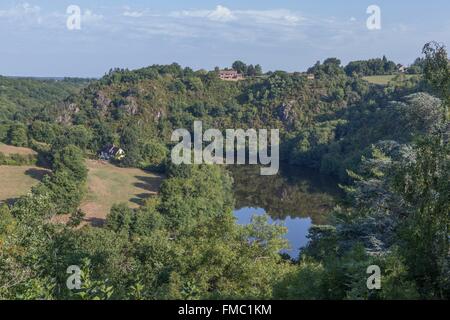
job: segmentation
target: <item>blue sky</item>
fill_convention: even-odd
[[[125,0],[30,0],[24,1],[2,0],[0,4],[0,74],[24,76],[65,76],[100,77],[111,68],[120,67],[132,69],[150,65],[177,62],[184,66],[209,69],[228,66],[237,59],[250,63],[262,65],[264,70],[304,70],[318,61],[330,57],[339,57],[344,63],[353,60],[385,56],[400,63],[409,64],[419,55],[422,47],[427,41],[435,40],[450,46],[450,1],[446,0],[369,0],[326,1],[322,0],[248,0],[216,1],[170,0],[163,1]],[[67,15],[66,11],[69,4],[81,7],[81,30],[68,30],[66,26]],[[374,4],[381,8],[381,30],[367,30],[367,7]]]

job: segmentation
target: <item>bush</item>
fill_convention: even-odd
[[[38,159],[37,155],[30,154],[28,155],[14,154],[6,155],[0,152],[0,165],[20,166],[27,165],[33,165],[37,164],[38,160]]]
[[[150,169],[156,169],[161,167],[165,160],[169,151],[165,145],[154,141],[150,141],[144,145],[142,153],[143,161],[143,167]]]
[[[22,124],[15,124],[10,127],[10,128],[7,134],[7,143],[18,147],[25,147],[28,145],[27,128]]]

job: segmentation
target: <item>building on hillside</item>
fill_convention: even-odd
[[[315,75],[313,74],[307,74],[307,79],[310,80],[315,80]]]
[[[125,158],[125,151],[122,149],[113,145],[108,145],[103,148],[99,155],[99,158],[103,160],[107,160],[108,161],[112,159],[120,161],[121,160]]]
[[[407,67],[401,64],[399,64],[398,63],[397,68],[400,73],[406,73],[408,69]]]
[[[221,70],[220,69],[219,74],[220,79],[230,81],[243,80],[244,78],[244,76],[240,73],[235,70]]]

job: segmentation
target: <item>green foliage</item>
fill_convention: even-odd
[[[18,145],[40,142],[49,145],[53,172],[11,207],[0,206],[0,299],[384,299],[449,298],[448,244],[450,172],[447,123],[441,101],[448,102],[448,66],[443,64],[444,49],[426,46],[423,64],[425,79],[442,100],[423,93],[410,95],[423,84],[398,82],[383,88],[373,88],[353,74],[391,72],[393,64],[385,59],[351,64],[344,69],[338,59],[330,58],[308,70],[317,77],[313,82],[300,73],[275,72],[263,77],[237,82],[221,82],[214,72],[195,71],[178,65],[154,66],[133,71],[116,69],[87,87],[81,95],[70,97],[54,115],[51,110],[38,117],[34,109],[24,110],[10,103],[1,104],[4,118],[26,119],[30,127],[9,121],[0,124],[0,138]],[[349,170],[353,183],[345,188],[349,198],[345,206],[335,208],[329,226],[313,226],[310,231],[310,241],[297,262],[286,259],[279,252],[287,246],[284,226],[268,224],[268,217],[255,217],[250,225],[240,227],[233,216],[232,180],[222,168],[214,166],[176,166],[167,162],[167,146],[172,128],[190,128],[195,119],[204,120],[204,127],[280,127],[284,139],[283,156],[293,162],[340,174]],[[158,196],[147,200],[141,208],[131,209],[122,203],[112,207],[104,228],[78,227],[83,214],[78,208],[84,192],[87,175],[83,153],[96,152],[109,143],[119,143],[128,155],[122,165],[148,167],[166,165],[167,177]],[[82,266],[82,289],[71,291],[66,288],[67,267],[71,265]],[[368,265],[379,265],[382,271],[382,290],[367,290]],[[248,75],[259,74],[258,68],[237,61],[232,67]],[[58,213],[71,213],[69,225],[54,224],[50,219]],[[70,126],[53,125],[49,120],[56,118]],[[17,82],[40,88],[43,83]]]
[[[379,299],[390,300],[416,300],[420,298],[415,282],[410,278],[409,271],[405,265],[404,258],[398,249],[395,248],[383,258],[382,265],[383,270],[382,289],[379,294]]]
[[[84,126],[82,125],[74,125],[76,126],[69,127],[66,134],[69,138],[69,143],[74,145],[81,149],[82,150],[86,150],[91,143],[92,137],[92,132]]]
[[[255,65],[249,64],[251,65],[248,65],[241,61],[235,61],[232,65],[232,69],[236,71],[245,76],[253,77],[254,76],[258,76],[262,75],[262,68],[259,64]]]
[[[449,294],[448,254],[449,250],[450,202],[450,161],[449,157],[450,151],[448,145],[442,146],[438,137],[430,137],[419,142],[415,149],[415,158],[404,161],[399,169],[396,178],[396,189],[403,197],[409,208],[409,213],[401,230],[401,251],[406,258],[406,262],[414,279],[416,280],[421,292],[431,298],[441,297]]]
[[[62,101],[72,94],[78,93],[90,80],[78,79],[50,80],[45,80],[29,78],[13,78],[0,76],[0,121],[7,120],[19,120],[24,122],[36,118],[43,120],[52,120],[56,114],[55,109],[56,104]]]
[[[153,140],[146,143],[143,147],[142,154],[143,162],[141,166],[151,169],[155,169],[161,167],[164,163],[167,158],[169,151],[167,147],[163,144]]]
[[[221,215],[225,212],[231,212],[233,204],[231,194],[231,180],[221,173],[221,169],[215,166],[210,166],[206,165],[199,167],[193,167],[188,178],[180,177],[175,177],[165,180],[161,187],[161,205],[160,209],[170,227],[179,230],[185,229],[189,231],[194,229],[199,225],[203,223],[203,219],[209,219],[212,217]]]
[[[300,299],[305,300],[309,300],[324,299],[323,290],[325,278],[325,270],[322,264],[312,261],[302,260],[292,273],[288,274],[285,279],[277,285],[274,294],[277,299],[292,300],[296,300]]]
[[[12,215],[7,205],[4,204],[0,206],[0,249],[1,247],[2,241],[4,236],[5,236],[12,231],[12,228],[14,228],[14,220]]]
[[[122,164],[126,166],[134,167],[138,167],[143,160],[142,155],[142,148],[143,144],[142,141],[142,137],[140,133],[140,129],[134,125],[130,125],[125,128],[122,132],[121,137],[121,145],[126,151],[127,155]]]
[[[25,299],[36,297],[79,299],[173,299],[268,298],[272,297],[273,286],[292,270],[291,262],[282,260],[278,252],[287,244],[282,238],[284,228],[267,225],[267,218],[257,218],[251,226],[241,227],[235,223],[226,203],[216,204],[222,208],[214,215],[208,215],[206,211],[197,211],[197,217],[203,221],[194,229],[188,230],[182,225],[174,227],[172,218],[165,215],[158,209],[167,207],[163,197],[148,202],[143,208],[131,210],[121,204],[112,209],[105,228],[59,229],[46,228],[47,244],[40,247],[41,254],[33,280],[24,277],[21,284],[0,293],[4,297],[11,293]],[[217,185],[226,180],[225,173],[212,167],[203,166],[195,169],[191,177],[185,179],[185,184],[213,175],[208,180],[209,185],[217,178]],[[82,271],[82,285],[80,290],[69,291],[65,286],[67,278],[66,270],[69,265],[79,265]],[[205,193],[197,192],[191,195],[203,204],[203,198],[213,199]],[[229,190],[221,189],[214,196],[227,199]],[[5,266],[0,263],[0,272],[8,272]],[[34,284],[43,284],[48,281],[45,290]],[[54,279],[38,276],[42,272]],[[28,250],[37,243],[26,244]]]
[[[371,145],[387,139],[401,143],[412,142],[416,134],[429,134],[437,131],[442,125],[441,101],[425,93],[416,93],[402,98],[401,101],[392,101],[383,106],[367,106],[350,108],[337,120],[318,122],[311,128],[301,130],[299,135],[295,138],[289,160],[292,164],[304,165],[320,169],[323,173],[338,175],[343,181],[347,180],[346,169],[355,170],[361,162],[361,157],[370,153]]]
[[[85,213],[80,209],[77,209],[76,211],[72,213],[69,222],[66,224],[70,227],[78,227],[83,221],[85,217]]]
[[[55,124],[50,123],[38,120],[32,123],[29,128],[29,133],[32,138],[37,141],[49,144],[52,144],[55,139],[63,133],[61,127]]]
[[[135,214],[133,210],[129,208],[126,204],[121,204],[115,205],[111,208],[110,214],[109,212],[107,219],[105,226],[115,232],[123,231],[130,232],[132,222],[134,218]]]
[[[58,213],[65,214],[69,214],[76,213],[79,205],[85,193],[83,186],[83,180],[80,181],[73,177],[73,173],[67,170],[63,170],[59,169],[51,175],[44,177],[42,183],[35,187],[34,191],[40,193],[44,192],[49,193],[54,204],[58,209]]]
[[[80,298],[82,300],[109,300],[114,293],[114,288],[108,284],[108,280],[96,280],[92,279],[91,274],[90,268],[91,264],[90,260],[86,258],[83,262],[81,274],[81,280],[82,286],[80,290],[75,293],[75,296]]]
[[[236,71],[242,74],[245,74],[247,70],[247,66],[244,62],[240,61],[236,61],[232,64],[232,68]]]
[[[446,113],[450,105],[450,70],[447,51],[443,45],[435,42],[432,42],[425,45],[423,49],[423,54],[425,55],[424,66],[424,76],[426,80],[437,94],[445,101],[446,110],[445,114],[448,121],[448,116]]]
[[[73,145],[68,145],[60,150],[56,151],[53,161],[53,171],[68,171],[68,174],[71,175],[71,178],[80,183],[86,181],[87,177],[87,170],[84,161],[83,153],[80,149]]]
[[[388,61],[385,56],[383,59],[373,59],[362,61],[355,61],[351,62],[345,67],[345,71],[349,76],[354,75],[362,76],[385,75],[389,75],[397,72],[397,68],[396,64],[392,61]]]
[[[7,134],[7,143],[14,146],[20,147],[24,147],[28,146],[27,127],[22,124],[17,123],[10,126],[10,127]]]
[[[27,155],[15,154],[6,155],[0,152],[0,165],[20,166],[29,165],[34,165],[37,163],[38,159],[37,155],[31,154]]]

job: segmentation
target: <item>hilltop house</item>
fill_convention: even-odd
[[[308,74],[307,75],[307,79],[310,80],[315,80],[315,75],[311,73],[310,73]]]
[[[401,64],[399,64],[398,63],[397,68],[400,73],[406,73],[408,69],[407,67]]]
[[[125,151],[122,149],[113,145],[108,145],[103,148],[99,155],[99,158],[103,160],[109,160],[113,159],[115,160],[119,160],[119,161],[125,158]]]
[[[240,73],[235,70],[221,70],[220,69],[219,74],[220,79],[228,81],[232,81],[243,80],[244,78],[244,76]]]

